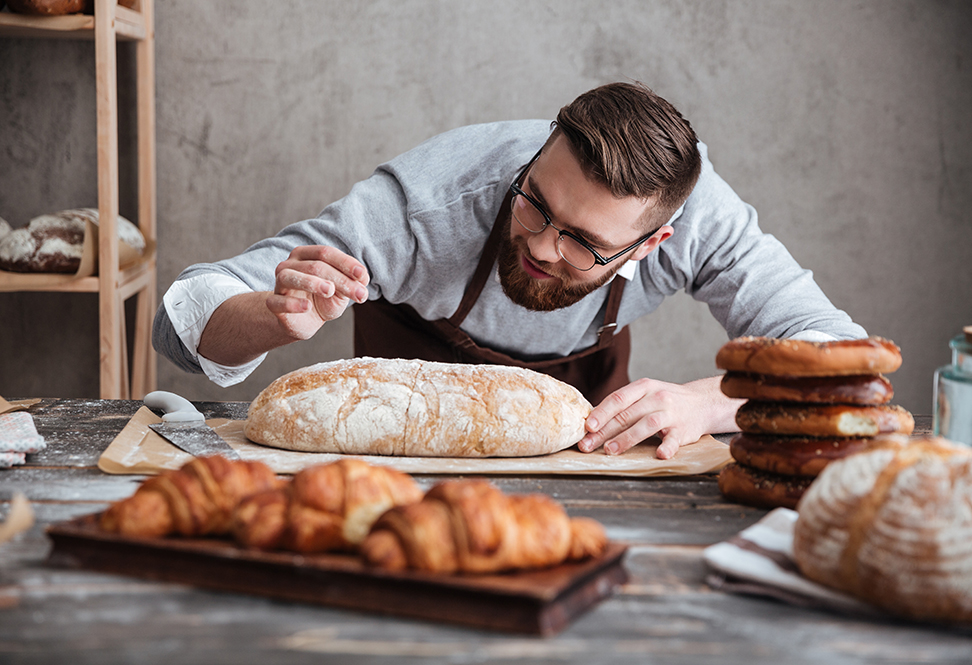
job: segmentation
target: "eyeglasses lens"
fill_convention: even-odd
[[[514,219],[524,228],[533,233],[539,233],[544,230],[548,223],[542,212],[529,200],[524,195],[514,195],[511,204]],[[561,233],[558,237],[557,245],[559,254],[567,263],[580,270],[585,271],[591,269],[596,263],[595,258],[589,249],[580,244],[570,236]]]

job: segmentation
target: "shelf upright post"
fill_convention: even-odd
[[[119,198],[117,60],[115,25],[116,0],[96,0],[94,17],[97,113],[97,156],[98,178],[99,235],[100,386],[101,399],[123,399],[128,397],[127,382],[123,377],[127,376],[127,357],[124,333],[124,310],[119,293],[118,241],[116,228],[119,211]]]
[[[136,94],[138,134],[138,224],[146,238],[154,240],[157,236],[155,97],[154,0],[141,0],[140,7],[145,29],[144,37],[138,41],[136,48],[137,86]],[[138,399],[155,389],[157,381],[156,358],[151,346],[151,328],[157,304],[156,270],[153,265],[147,284],[137,296],[137,306],[131,379],[131,398]]]

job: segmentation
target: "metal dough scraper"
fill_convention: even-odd
[[[143,403],[148,407],[163,410],[162,423],[149,424],[150,428],[167,440],[181,449],[197,457],[219,454],[231,459],[240,459],[240,455],[206,423],[203,415],[187,400],[173,393],[162,391],[154,391],[144,396]]]

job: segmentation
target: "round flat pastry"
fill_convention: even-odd
[[[893,342],[879,337],[870,337],[865,339],[819,342],[761,337],[741,337],[724,344],[717,353],[716,364],[718,368],[729,371],[785,376],[819,376],[881,374],[893,372],[900,367],[902,360],[900,350]]]
[[[781,436],[740,433],[734,436],[730,443],[730,455],[741,464],[768,472],[786,475],[816,476],[832,461],[860,452],[872,449],[874,445],[874,439],[866,438],[821,438],[797,436]]]
[[[814,480],[813,476],[795,476],[770,473],[736,463],[731,463],[722,469],[718,477],[718,486],[724,498],[732,502],[760,508],[770,508],[783,507],[795,509],[801,497]]]
[[[737,410],[736,422],[741,431],[754,434],[799,435],[817,437],[872,437],[881,434],[899,433],[910,434],[914,428],[914,420],[911,413],[897,405],[864,406],[860,405],[806,405],[770,402],[749,401]]]
[[[721,391],[729,397],[767,401],[812,403],[883,404],[890,402],[894,394],[891,382],[882,375],[859,375],[816,377],[788,377],[737,372],[726,372],[721,381]]]

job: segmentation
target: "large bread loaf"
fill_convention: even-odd
[[[516,367],[440,363],[415,360],[360,358],[313,365],[280,377],[259,394],[250,407],[245,428],[245,436],[258,443],[291,450],[338,453],[447,457],[520,457],[548,454],[567,448],[583,438],[585,420],[592,407],[577,389],[546,375]]]
[[[922,620],[972,622],[972,451],[935,437],[912,440],[900,434],[880,438],[886,447],[851,456],[827,466],[800,501],[794,535],[794,556],[803,574],[814,581],[845,591],[891,612]]]

